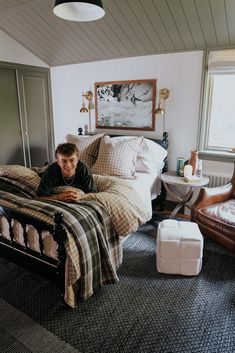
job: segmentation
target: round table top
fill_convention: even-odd
[[[191,182],[186,182],[184,178],[185,177],[178,176],[175,171],[170,171],[162,174],[161,175],[161,180],[166,183],[168,184],[175,185],[181,185],[186,187],[188,186],[197,188],[200,187],[207,185],[209,182],[209,178],[207,177],[202,177],[199,181]]]

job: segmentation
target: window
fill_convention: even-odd
[[[235,156],[235,50],[225,50],[221,51],[213,51],[209,52],[205,83],[203,109],[200,132],[200,139],[199,143],[202,154],[205,158],[228,161],[234,160]]]

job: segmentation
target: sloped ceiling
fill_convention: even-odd
[[[235,47],[235,0],[103,0],[103,4],[106,14],[102,19],[93,22],[81,23],[66,21],[56,17],[53,13],[54,0],[0,0],[0,28],[11,36],[50,66],[54,66],[136,56],[220,47]]]

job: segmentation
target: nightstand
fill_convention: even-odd
[[[192,199],[193,194],[195,190],[196,189],[200,188],[208,184],[209,182],[209,178],[207,177],[201,177],[200,181],[189,183],[191,182],[186,182],[183,177],[178,176],[175,172],[170,171],[165,173],[161,174],[161,179],[167,192],[176,200],[179,201],[179,202],[173,210],[169,218],[174,218],[180,209],[180,208],[184,206],[191,210],[192,206],[189,203]],[[181,186],[184,190],[185,191],[184,195],[180,195],[180,192],[176,189],[172,188],[175,186]]]

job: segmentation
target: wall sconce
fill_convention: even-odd
[[[162,115],[163,115],[163,132],[165,132],[165,100],[169,98],[170,93],[169,89],[165,88],[159,90],[159,103],[157,109],[155,110],[155,114]],[[163,102],[163,107],[162,104],[162,100]]]
[[[88,90],[90,91],[83,92],[82,97],[82,106],[80,110],[80,113],[89,113],[89,134],[91,131],[91,114],[90,110],[95,107],[94,106],[92,103],[93,95],[92,91]],[[87,108],[85,104],[85,99],[88,100],[88,103]]]

